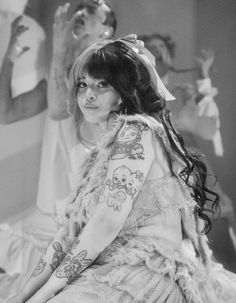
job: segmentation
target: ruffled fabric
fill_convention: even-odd
[[[0,241],[1,245],[0,252],[0,267],[4,269],[6,273],[0,273],[0,302],[4,302],[6,298],[15,294],[21,290],[27,279],[31,274],[38,263],[40,258],[43,254],[49,242],[53,237],[57,228],[52,216],[44,214],[38,209],[33,207],[18,215],[17,217],[12,218],[6,223],[0,224]]]
[[[23,287],[27,279],[27,276],[22,274],[16,274],[9,276],[11,275],[4,274],[0,274],[0,303],[6,303],[6,298],[11,297],[18,293]]]
[[[95,265],[85,271],[78,280],[71,285],[67,287],[64,291],[49,302],[63,302],[67,296],[66,302],[90,302],[114,302],[118,303],[129,302],[143,302],[147,303],[162,302],[174,303],[179,302],[202,302],[198,300],[199,294],[188,272],[194,272],[194,268],[190,261],[186,261],[185,256],[181,256],[178,251],[174,251],[166,248],[166,244],[154,239],[141,238],[137,238],[127,242],[124,246],[122,243],[126,239],[118,239],[100,256]],[[183,267],[189,267],[184,272]]]
[[[57,227],[52,217],[52,216],[44,214],[33,206],[32,208],[12,219],[8,222],[0,224],[0,241],[1,245],[0,254],[0,267],[4,269],[9,275],[13,275],[17,273],[25,273],[23,274],[31,273],[37,264],[38,260],[44,252],[49,242],[55,234]]]
[[[46,240],[45,242],[37,239],[32,235],[25,233],[21,230],[15,230],[11,228],[9,224],[2,224],[0,227],[0,242],[5,244],[1,246],[0,255],[0,267],[4,269],[7,273],[11,275],[17,273],[31,272],[36,264],[40,257],[43,253],[48,242]]]
[[[224,302],[231,303],[235,302],[236,295],[235,282],[235,275],[223,269],[221,265],[213,263],[208,269],[196,258],[189,248],[189,242],[184,243],[182,251],[174,250],[165,243],[153,238],[137,238],[129,241],[126,239],[118,239],[100,256],[95,265],[89,268],[82,274],[80,278],[67,287],[53,299],[49,300],[50,303],[57,303],[62,302],[73,303],[77,302],[104,303],[155,303],[159,302],[172,303],[180,303],[184,302],[193,303],[222,303]]]

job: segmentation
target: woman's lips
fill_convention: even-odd
[[[98,107],[97,106],[85,105],[84,108],[87,109],[97,109]]]

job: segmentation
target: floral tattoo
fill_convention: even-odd
[[[92,259],[86,259],[87,254],[87,250],[83,250],[76,255],[77,256],[72,257],[69,255],[66,256],[58,268],[56,269],[55,274],[56,272],[56,277],[61,278],[67,278],[67,282],[70,283],[77,279],[80,276],[81,272],[92,264]]]
[[[142,124],[138,123],[134,124],[129,124],[124,127],[121,132],[118,139],[117,140],[114,144],[113,150],[112,152],[111,159],[114,160],[126,158],[133,160],[140,159],[138,160],[143,160],[144,158],[144,150],[143,145],[139,142],[141,141],[142,133],[146,128]]]

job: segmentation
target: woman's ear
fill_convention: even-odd
[[[108,39],[112,37],[113,33],[113,28],[109,26],[106,26],[104,31],[102,35],[104,39]]]
[[[119,98],[117,105],[121,105],[123,101],[121,100],[123,99]]]

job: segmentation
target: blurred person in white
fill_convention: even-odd
[[[22,20],[23,16],[19,16],[12,22],[11,27],[11,32],[8,46],[2,64],[0,74],[0,124],[4,125],[23,120],[29,118],[38,114],[43,111],[46,107],[47,103],[46,98],[46,80],[44,79],[39,82],[36,87],[31,90],[17,96],[13,96],[11,84],[12,84],[12,76],[13,72],[14,64],[19,57],[29,50],[28,46],[21,47],[18,41],[19,37],[26,31],[28,30],[28,27],[22,24]]]
[[[49,78],[47,99],[48,103],[48,115],[46,119],[43,142],[38,193],[36,205],[22,213],[17,221],[11,220],[12,224],[0,224],[0,248],[0,266],[7,274],[16,276],[20,273],[29,274],[57,228],[57,224],[54,219],[58,210],[64,207],[67,196],[76,183],[76,179],[82,162],[85,156],[91,152],[94,146],[87,137],[95,137],[93,130],[85,120],[80,127],[85,130],[83,138],[75,129],[75,124],[71,115],[71,107],[68,102],[68,74],[75,57],[93,43],[107,39],[115,34],[116,26],[116,18],[112,9],[103,1],[88,0],[80,2],[70,20],[68,20],[69,3],[59,7],[56,11],[53,27],[53,51]],[[8,278],[5,274],[5,284]],[[11,279],[13,289],[15,284]]]
[[[196,137],[206,140],[212,140],[214,149],[216,156],[223,157],[223,148],[220,131],[220,123],[218,107],[213,98],[219,93],[216,88],[212,86],[210,74],[215,58],[214,53],[210,50],[202,50],[202,56],[196,59],[198,66],[193,68],[181,69],[176,69],[173,64],[173,60],[175,56],[176,44],[173,40],[170,35],[165,35],[158,33],[154,33],[149,35],[140,35],[140,39],[144,41],[145,45],[152,53],[155,57],[156,65],[160,76],[164,82],[176,98],[177,102],[168,103],[170,109],[172,114],[172,119],[174,124],[183,138],[186,145],[199,153],[203,153],[199,149],[199,144]],[[232,270],[232,266],[235,264],[234,270],[236,270],[236,263],[229,260],[229,265],[227,259],[235,259],[236,255],[236,225],[235,214],[232,200],[223,190],[217,181],[215,185],[214,169],[211,166],[206,158],[204,160],[209,168],[213,171],[212,176],[208,176],[208,186],[213,187],[219,195],[221,208],[221,217],[227,220],[228,224],[228,235],[230,248],[231,252],[225,258],[225,254],[217,248],[217,242],[221,240],[214,233],[214,227],[209,235],[209,239],[212,235],[212,247],[216,258],[228,268]],[[176,84],[175,79],[176,73],[183,73],[185,72],[198,72],[198,79],[195,84],[186,83],[182,84]]]

